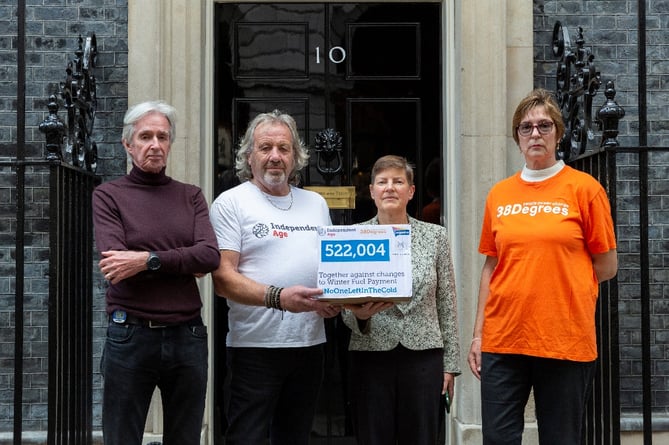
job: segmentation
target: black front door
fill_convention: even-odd
[[[408,210],[413,216],[422,217],[422,209],[431,202],[439,204],[441,161],[441,5],[437,3],[308,3],[216,4],[215,25],[215,62],[216,194],[236,184],[234,173],[234,155],[237,144],[248,123],[257,113],[278,109],[293,115],[311,152],[310,166],[303,174],[303,186],[355,186],[355,209],[331,211],[334,224],[348,224],[363,221],[376,213],[369,195],[369,174],[375,159],[387,154],[402,155],[415,165],[416,194]],[[335,319],[328,324],[329,346],[328,382],[324,385],[322,409],[314,426],[314,434],[329,437],[350,435],[350,427],[346,414],[345,373],[339,371],[345,366],[346,332]],[[222,399],[222,376],[225,370],[225,304],[216,299],[215,360],[215,403],[218,412]],[[339,156],[328,156],[317,149],[316,138],[326,128],[342,136]],[[220,423],[217,436],[225,426]]]

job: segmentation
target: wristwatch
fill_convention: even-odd
[[[147,268],[148,270],[153,271],[159,270],[161,266],[161,262],[160,259],[156,253],[154,252],[149,252],[149,256],[146,262]]]

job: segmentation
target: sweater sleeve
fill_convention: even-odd
[[[193,241],[192,245],[156,252],[161,259],[161,269],[165,272],[171,272],[183,274],[206,273],[213,271],[220,265],[220,253],[217,244],[215,234],[210,221],[208,207],[201,190],[197,189],[192,197],[193,225]]]
[[[101,186],[94,190],[92,198],[93,218],[94,226],[95,242],[98,252],[102,252],[110,250],[128,250],[121,216],[118,208],[111,194],[109,194],[105,188]]]
[[[455,280],[449,240],[445,230],[443,230],[440,237],[438,250],[437,269],[437,287],[436,294],[437,312],[443,338],[444,350],[443,361],[444,371],[458,375],[461,373],[460,364],[460,346],[457,320],[456,293]]]

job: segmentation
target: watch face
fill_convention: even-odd
[[[159,257],[155,254],[151,253],[147,261],[147,268],[150,270],[154,271],[159,269],[161,265]]]

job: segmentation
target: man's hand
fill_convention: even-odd
[[[282,289],[280,296],[280,303],[283,310],[296,313],[313,311],[325,318],[330,318],[335,316],[340,312],[341,308],[324,301],[319,301],[316,297],[322,294],[322,290],[317,288],[309,288],[299,285]]]
[[[138,273],[147,269],[146,262],[150,252],[142,251],[125,251],[111,250],[100,253],[103,257],[99,262],[99,267],[104,276],[111,284],[115,284],[126,278],[132,277]]]

